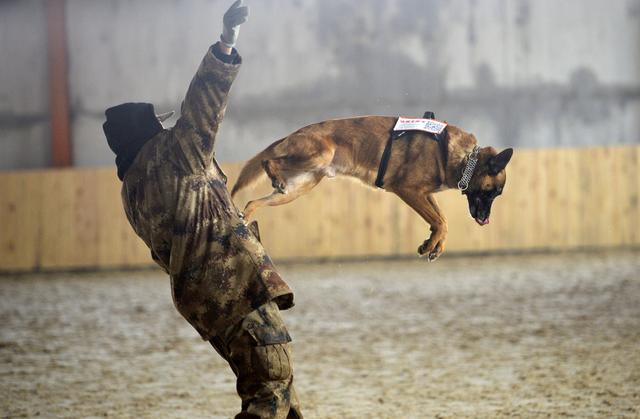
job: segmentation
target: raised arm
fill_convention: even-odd
[[[248,14],[248,8],[242,5],[241,0],[237,0],[224,15],[221,41],[213,45],[207,52],[190,84],[181,108],[181,115],[174,129],[176,140],[179,142],[185,156],[194,169],[208,165],[212,161],[215,138],[226,108],[228,94],[241,65],[241,59],[234,47],[240,25],[246,21]]]

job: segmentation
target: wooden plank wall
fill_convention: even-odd
[[[448,253],[507,250],[569,249],[585,247],[640,246],[640,145],[573,149],[517,150],[508,168],[508,179],[504,194],[494,204],[490,226],[480,227],[468,215],[466,199],[455,191],[441,192],[437,197],[449,221]],[[30,271],[55,269],[137,267],[152,265],[148,250],[129,227],[120,202],[120,184],[113,169],[70,169],[0,173],[0,271]],[[346,179],[325,180],[309,194],[287,205],[261,209],[256,213],[266,248],[276,260],[293,259],[412,255],[428,234],[428,226],[393,194],[365,187],[358,182]],[[242,206],[248,198],[260,196],[268,191],[266,180],[261,187],[241,193],[237,201]],[[232,185],[241,164],[223,164]]]

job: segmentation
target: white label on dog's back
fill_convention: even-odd
[[[416,130],[423,131],[435,134],[440,134],[444,130],[447,125],[446,123],[432,119],[415,118],[399,117],[393,131],[405,131]]]

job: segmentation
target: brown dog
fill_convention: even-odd
[[[263,205],[276,206],[290,202],[315,187],[324,177],[347,176],[356,178],[372,187],[375,183],[383,153],[397,117],[367,116],[354,118],[331,120],[307,126],[272,144],[245,164],[232,191],[232,196],[255,181],[264,173],[270,177],[275,190],[268,196],[248,202],[243,212],[248,220],[255,210]],[[428,255],[429,260],[435,260],[444,250],[448,228],[445,217],[440,210],[433,194],[449,188],[457,188],[476,145],[475,136],[449,124],[437,142],[431,134],[420,131],[410,131],[393,142],[384,181],[384,189],[394,193],[417,212],[430,225],[431,235],[418,249],[419,255]],[[488,224],[493,199],[501,194],[506,180],[505,168],[514,151],[510,148],[498,153],[491,146],[479,149],[477,164],[466,189],[462,192],[467,196],[471,216],[481,225]]]

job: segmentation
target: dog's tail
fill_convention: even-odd
[[[266,174],[263,169],[262,162],[275,156],[275,147],[284,140],[284,138],[275,142],[252,158],[246,162],[241,171],[237,180],[232,189],[231,194],[232,198],[241,190],[256,183],[263,174]]]

